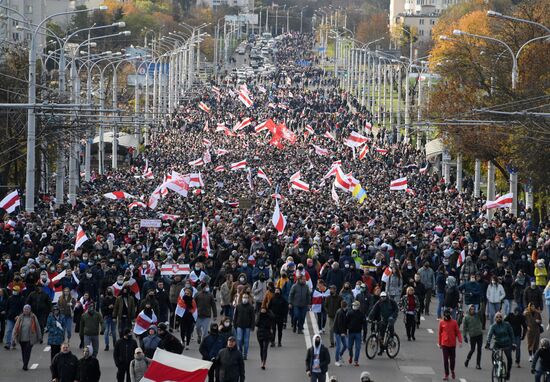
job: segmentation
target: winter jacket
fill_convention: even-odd
[[[214,334],[210,333],[202,341],[199,348],[199,352],[201,353],[203,360],[211,361],[216,358],[220,350],[226,346],[226,339],[222,335],[218,333]]]
[[[463,282],[468,281],[472,275],[475,275],[478,271],[478,269],[475,263],[470,259],[468,260],[470,261],[466,260],[465,262],[462,266],[460,273],[460,280]]]
[[[504,320],[509,323],[512,327],[515,337],[519,337],[524,338],[527,332],[527,324],[526,319],[522,311],[519,315],[514,313],[508,314]]]
[[[30,344],[34,345],[38,343],[42,340],[42,332],[37,318],[35,314],[31,312],[30,317],[31,321],[30,336]],[[24,315],[22,314],[18,316],[18,317],[15,323],[13,331],[13,342],[20,342],[22,326],[22,322]]]
[[[538,309],[542,309],[543,307],[542,302],[543,304],[543,297],[541,292],[538,287],[533,288],[529,287],[525,289],[523,297],[524,301],[524,306],[526,307],[531,303]]]
[[[270,341],[272,337],[272,331],[271,331],[274,321],[274,317],[272,313],[268,311],[269,312],[263,313],[259,313],[256,320],[257,334],[257,338],[258,342],[263,341]]]
[[[141,381],[151,362],[145,356],[140,359],[134,358],[130,363],[130,369],[129,367],[131,382],[139,382]]]
[[[138,345],[136,341],[132,338],[124,338],[124,337],[117,340],[115,344],[113,355],[114,361],[117,368],[127,367],[134,358],[134,352]]]
[[[546,268],[545,267],[545,266],[540,267],[536,266],[534,270],[535,282],[537,287],[545,287],[547,284],[548,273]]]
[[[99,382],[101,375],[100,366],[97,358],[91,356],[87,358],[81,358],[79,361],[79,377],[78,382]]]
[[[492,283],[488,286],[486,294],[487,300],[490,303],[501,303],[502,301],[505,297],[505,293],[504,289],[501,284],[492,284]]]
[[[464,336],[475,337],[483,334],[481,319],[477,313],[473,315],[469,314],[465,314],[463,321],[463,332]]]
[[[91,315],[89,311],[81,315],[80,324],[80,334],[87,336],[98,336],[103,329],[103,319],[102,314],[96,311]]]
[[[319,357],[321,373],[323,376],[328,371],[328,367],[331,361],[330,356],[329,350],[322,344],[320,346]],[[307,351],[305,363],[306,363],[306,372],[311,371],[313,365],[314,357],[314,347],[310,347]]]
[[[396,319],[398,314],[398,306],[396,302],[388,298],[384,301],[378,300],[373,307],[369,315],[369,319],[377,321],[381,320],[386,321],[390,318]]]
[[[74,309],[76,302],[76,300],[70,296],[67,300],[62,296],[61,296],[58,301],[58,306],[60,309],[60,314],[64,315],[65,316],[73,316]]]
[[[195,295],[195,301],[197,308],[198,318],[210,318],[213,314],[214,320],[217,316],[217,311],[215,299],[211,293],[202,291]]]
[[[19,295],[13,295],[8,298],[7,302],[6,313],[6,318],[10,320],[15,320],[17,316],[19,316],[21,313],[25,304],[25,301],[23,296]]]
[[[134,298],[131,296],[126,297],[118,296],[115,302],[113,312],[113,318],[120,320],[122,319],[123,311],[123,304],[127,304],[127,319],[133,320],[136,316],[136,306]]]
[[[158,345],[159,348],[177,354],[182,354],[184,348],[183,345],[180,340],[170,333],[168,331],[161,336],[160,335],[161,340]]]
[[[433,289],[434,285],[434,272],[432,268],[431,267],[425,268],[427,267],[422,267],[418,270],[418,274],[419,274],[421,279],[420,280],[424,286],[428,289]]]
[[[220,290],[220,302],[221,306],[224,306],[231,305],[232,301],[233,287],[233,283],[228,282],[226,281],[221,285]]]
[[[298,307],[305,307],[309,305],[311,301],[311,292],[306,284],[297,283],[292,286],[290,291],[289,300],[289,304]]]
[[[61,345],[64,340],[65,327],[65,323],[60,314],[57,318],[52,313],[48,317],[47,321],[46,326],[48,333],[48,345]]]
[[[550,371],[550,348],[539,348],[535,353],[533,359],[532,365],[531,368],[540,371],[544,372],[545,371]]]
[[[284,320],[288,313],[288,304],[285,300],[281,295],[274,294],[268,304],[267,309],[271,311],[274,315],[276,321]]]
[[[252,287],[252,296],[255,303],[260,303],[263,301],[267,288],[267,281],[262,281],[259,280],[255,281]]]
[[[145,354],[145,356],[152,359],[153,355],[161,340],[157,333],[157,329],[154,325],[149,328],[150,330],[152,327],[155,332],[153,335],[149,334],[145,337],[143,339],[143,350]]]
[[[453,308],[453,309],[457,307],[459,302],[460,296],[459,292],[456,286],[452,286],[447,289],[445,293],[444,304],[444,306],[449,308]]]
[[[439,325],[438,342],[439,346],[452,347],[456,347],[456,338],[462,344],[462,336],[459,329],[458,324],[455,320],[451,319],[447,320],[443,319],[444,320],[440,320]]]
[[[170,285],[169,294],[169,299],[171,304],[176,304],[181,291],[185,285],[185,281],[180,281],[180,282]]]
[[[467,306],[472,304],[476,305],[480,304],[481,290],[479,283],[476,281],[467,281],[458,287],[459,291],[462,291],[464,295],[464,302]]]
[[[247,328],[254,329],[255,320],[254,307],[249,303],[247,304],[239,303],[235,309],[234,316],[234,324],[236,328]]]
[[[50,313],[52,304],[52,301],[48,294],[47,294],[40,289],[40,293],[35,291],[30,293],[27,299],[26,303],[30,305],[32,312],[38,315],[46,315]]]
[[[334,320],[333,331],[335,334],[340,335],[346,335],[347,333],[347,311],[341,308],[336,312],[336,314]]]
[[[328,317],[333,318],[335,317],[336,313],[340,307],[342,299],[343,298],[339,295],[330,295],[325,298],[324,305],[324,307]]]
[[[403,286],[403,282],[402,278],[397,276],[397,275],[392,274],[389,278],[387,283],[386,284],[386,291],[388,295],[389,296],[393,296],[400,297],[402,292]]]
[[[52,376],[52,379],[55,379],[59,382],[73,382],[79,379],[79,363],[78,358],[70,352],[64,353],[61,352],[56,355],[52,361],[50,368]]]
[[[240,351],[239,351],[236,346],[232,348],[223,348],[218,354],[216,358],[216,363],[219,368],[220,377],[221,381],[233,381],[244,382],[245,378],[245,370],[243,358]]]
[[[348,309],[346,316],[346,327],[349,333],[361,333],[364,325],[366,321],[365,315],[362,313],[360,309],[356,310],[352,309]]]
[[[512,346],[514,338],[514,334],[511,324],[503,320],[501,323],[496,322],[490,327],[487,339],[487,344],[490,344],[492,338],[494,335],[494,346],[497,348],[506,348]]]

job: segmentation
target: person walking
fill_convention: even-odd
[[[445,374],[443,380],[445,381],[449,380],[449,368],[452,379],[456,379],[455,372],[456,350],[456,344],[458,338],[459,345],[462,346],[462,336],[458,326],[458,323],[452,318],[450,309],[446,308],[444,311],[443,318],[439,323],[438,340],[438,347],[442,348]]]
[[[308,286],[306,284],[306,278],[303,274],[299,279],[297,283],[292,286],[289,296],[289,309],[293,312],[292,316],[293,332],[298,332],[298,334],[303,334],[303,327],[307,311],[309,309],[311,301],[311,293]]]
[[[503,286],[498,282],[498,278],[496,276],[492,276],[491,283],[488,287],[486,292],[487,302],[487,313],[490,324],[494,324],[494,315],[500,310],[502,302],[505,297],[505,292]]]
[[[122,337],[124,331],[127,329],[132,327],[132,321],[136,315],[136,306],[134,298],[130,295],[129,291],[129,287],[124,286],[121,291],[119,296],[116,298],[115,303],[113,309],[113,318],[117,321],[119,337]]]
[[[91,356],[92,353],[89,345],[82,349],[83,355],[78,364],[79,376],[78,382],[99,382],[101,377],[100,365],[97,358]]]
[[[354,301],[352,304],[352,309],[347,311],[346,316],[346,326],[348,333],[349,364],[353,363],[352,362],[352,355],[355,368],[359,366],[358,362],[361,348],[361,334],[366,322],[366,317],[364,313],[360,310],[361,303],[358,301]]]
[[[311,382],[325,382],[329,364],[331,360],[329,350],[322,344],[321,337],[318,333],[313,336],[313,345],[307,350],[305,363],[306,365],[306,372]]]
[[[261,369],[265,370],[266,363],[268,350],[270,342],[271,342],[274,317],[273,313],[269,312],[266,308],[260,308],[260,311],[257,317],[255,325],[257,329],[257,338],[260,348],[260,353]]]
[[[514,335],[515,355],[515,361],[518,368],[520,367],[521,353],[521,343],[525,338],[527,334],[527,323],[524,315],[522,311],[518,305],[511,314],[505,317],[505,321],[509,323],[512,327]]]
[[[20,286],[17,285],[12,288],[12,295],[7,299],[6,312],[6,332],[4,342],[5,343],[4,348],[9,351],[11,348],[15,348],[15,341],[12,341],[13,328],[14,328],[17,318],[21,313],[25,304],[24,298],[20,293]]]
[[[147,331],[147,335],[143,339],[143,347],[144,353],[146,357],[152,359],[154,355],[155,349],[159,346],[161,339],[157,333],[157,328],[155,325],[151,325]]]
[[[417,314],[420,309],[419,299],[415,294],[415,290],[413,286],[409,286],[406,291],[406,294],[401,298],[400,305],[400,309],[404,314],[404,319],[407,337],[408,341],[415,340],[416,322],[417,318]]]
[[[31,306],[27,304],[23,306],[23,312],[18,316],[14,326],[13,335],[13,347],[15,347],[15,342],[20,342],[23,364],[23,370],[27,371],[33,345],[34,345],[42,341],[42,333],[39,322],[35,314],[31,310]]]
[[[108,287],[105,296],[101,300],[101,311],[104,321],[104,338],[105,346],[104,351],[109,351],[109,336],[112,336],[113,347],[116,342],[117,337],[116,332],[116,319],[114,315],[114,306],[116,302],[112,287]]]
[[[70,290],[67,286],[66,288],[64,288],[60,297],[59,298],[57,305],[59,308],[62,319],[64,323],[64,327],[66,334],[67,341],[70,341],[72,334],[72,328],[73,322],[74,310],[76,303],[76,299],[71,296]]]
[[[183,291],[182,301],[183,303],[182,309],[178,309],[179,312],[175,313],[180,317],[179,323],[180,327],[180,336],[186,350],[189,350],[189,346],[192,335],[194,329],[197,316],[197,307],[195,299],[192,296],[192,289],[186,287]]]
[[[70,347],[69,343],[62,343],[60,352],[53,358],[50,366],[50,370],[52,375],[52,382],[70,382],[79,381],[79,362],[77,357],[70,351]]]
[[[242,355],[244,360],[246,360],[248,352],[250,332],[254,329],[255,319],[254,307],[250,303],[249,295],[245,293],[242,297],[241,302],[236,307],[234,313],[234,324],[236,329],[238,348]]]
[[[225,275],[225,281],[220,287],[220,297],[221,315],[231,318],[233,317],[233,308],[232,304],[234,293],[234,289],[233,274],[229,273]]]
[[[91,345],[93,353],[92,354],[93,357],[97,357],[98,352],[99,348],[99,336],[101,331],[103,331],[103,319],[102,314],[95,310],[95,304],[91,301],[88,306],[87,312],[83,314],[80,320],[80,332],[84,337],[84,345],[86,346]]]
[[[0,343],[3,342],[5,333],[6,331],[6,316],[8,297],[7,289],[6,289],[1,286],[0,287]]]
[[[335,366],[340,367],[341,363],[340,361],[343,355],[348,348],[347,343],[347,336],[346,338],[347,330],[346,320],[347,310],[347,305],[346,301],[342,300],[340,309],[336,313],[334,321],[334,325],[333,329],[336,341],[335,358]]]
[[[210,323],[212,316],[215,321],[217,318],[217,311],[216,302],[212,294],[208,285],[205,283],[199,288],[199,292],[195,296],[195,301],[197,308],[197,312],[198,316],[195,324],[196,328],[197,338],[197,342],[200,346],[203,335],[204,336],[207,334]]]
[[[65,330],[63,317],[61,316],[59,306],[54,306],[47,320],[46,327],[48,334],[48,340],[47,342],[50,347],[51,361],[53,361],[53,359],[61,350],[61,346],[64,341],[64,336]]]
[[[329,288],[329,295],[325,298],[324,305],[325,310],[327,315],[327,325],[329,332],[330,346],[332,349],[335,345],[334,322],[337,311],[340,309],[343,299],[340,295],[336,293],[336,286],[332,284]]]
[[[481,359],[483,342],[483,336],[482,323],[479,314],[476,310],[475,304],[470,304],[467,314],[464,316],[463,327],[463,332],[464,342],[466,343],[470,342],[470,350],[467,355],[464,365],[467,369],[470,360],[477,347],[476,362],[476,369],[481,369]]]
[[[546,330],[550,330],[550,281],[549,281],[544,290],[543,293],[544,298],[546,307],[547,307],[547,311],[549,316],[549,319],[548,324]]]
[[[423,265],[418,271],[420,278],[421,283],[423,284],[426,290],[424,305],[424,314],[429,317],[432,293],[434,286],[434,272],[430,265],[430,264],[427,260]]]
[[[31,309],[36,316],[40,324],[41,331],[44,332],[48,316],[51,310],[52,306],[52,301],[50,297],[44,290],[42,285],[36,283],[34,291],[31,291],[27,298],[26,303],[31,306]]]
[[[141,381],[151,362],[144,354],[143,350],[138,346],[134,351],[134,359],[130,362],[129,369],[130,378],[131,382],[139,382]]]
[[[209,334],[205,337],[201,343],[199,350],[202,356],[202,359],[213,362],[213,363],[208,373],[208,382],[214,382],[217,369],[217,366],[214,362],[220,350],[224,347],[227,342],[224,338],[219,332],[219,328],[217,323],[211,323]]]
[[[132,338],[132,330],[127,328],[120,339],[118,339],[115,345],[113,355],[114,361],[117,368],[117,375],[116,373],[117,382],[124,382],[126,378],[126,382],[131,382],[130,371],[130,364],[134,357],[134,353],[138,346],[136,340]]]
[[[533,356],[537,349],[539,344],[540,338],[540,328],[542,320],[541,314],[535,307],[532,303],[529,303],[524,313],[527,326],[527,344],[529,355],[529,361],[532,362]]]
[[[464,301],[465,305],[469,306],[473,305],[476,313],[479,311],[481,299],[481,288],[479,284],[476,279],[476,275],[470,275],[470,279],[462,284],[458,287],[459,291],[464,294]]]
[[[245,368],[241,352],[237,349],[235,337],[228,337],[227,346],[220,351],[217,356],[215,362],[219,369],[219,382],[245,382]]]
[[[288,314],[288,304],[282,295],[280,288],[275,288],[273,296],[270,300],[268,304],[267,309],[273,313],[274,317],[273,336],[273,340],[275,340],[275,335],[277,338],[277,343],[278,347],[282,347],[282,341],[283,329],[286,318]]]

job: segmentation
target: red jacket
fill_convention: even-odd
[[[457,323],[456,320],[452,319],[448,320],[440,320],[439,327],[438,342],[439,346],[452,347],[456,347],[456,338],[462,344],[462,336]]]

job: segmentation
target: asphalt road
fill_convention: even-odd
[[[361,371],[368,370],[377,381],[431,382],[441,380],[443,375],[442,355],[436,345],[438,321],[431,315],[422,320],[416,335],[416,342],[408,342],[404,333],[404,326],[401,319],[396,325],[396,330],[401,339],[401,349],[397,357],[391,361],[385,354],[372,360],[366,358],[363,344],[358,368],[346,363],[341,367],[334,366],[334,349],[330,349],[332,361],[328,374],[336,376],[338,381],[349,382],[359,381]],[[284,334],[282,347],[269,348],[267,370],[260,370],[259,349],[254,332],[251,336],[249,353],[246,368],[247,381],[277,382],[286,381],[307,381],[304,364],[306,347],[310,345],[313,334],[318,332],[317,324],[312,314],[308,314],[308,318],[303,335],[298,335],[287,329]],[[49,347],[44,344],[33,346],[29,371],[22,371],[22,362],[19,348],[10,351],[0,348],[0,381],[38,382],[50,381],[49,365],[50,361]],[[491,380],[490,372],[491,368],[489,351],[483,351],[482,370],[476,370],[471,363],[469,369],[463,366],[469,344],[457,349],[456,380],[460,382],[486,382]],[[116,370],[112,357],[112,351],[103,351],[102,339],[98,356],[102,373],[101,381],[115,381]],[[535,380],[529,371],[529,364],[525,341],[522,345],[522,368],[513,367],[511,381],[520,381],[525,382]],[[198,344],[193,340],[190,350],[183,352],[189,356],[199,358]],[[82,355],[78,349],[78,337],[73,336],[70,344],[74,354]],[[328,334],[323,334],[323,343],[329,344]],[[547,321],[547,313],[545,312],[545,324]]]

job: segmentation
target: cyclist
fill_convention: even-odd
[[[380,347],[378,355],[382,355],[384,348],[384,334],[388,326],[390,335],[393,335],[394,331],[394,324],[398,314],[398,304],[392,299],[387,299],[387,294],[385,291],[380,293],[380,298],[373,307],[369,315],[369,319],[375,321],[379,321],[378,330],[378,335],[380,343]]]
[[[541,378],[544,373],[550,372],[550,340],[546,338],[540,339],[540,348],[536,352],[534,356],[531,368],[531,372],[535,375],[535,382],[540,382]],[[537,362],[539,359],[540,357],[540,362]],[[537,363],[539,364],[537,368]]]
[[[512,327],[509,323],[504,321],[502,313],[499,311],[494,315],[495,322],[490,327],[487,339],[486,348],[490,348],[491,340],[494,336],[494,350],[502,349],[506,357],[507,372],[505,377],[506,381],[510,379],[510,372],[512,364],[512,348],[514,345],[514,333]]]

